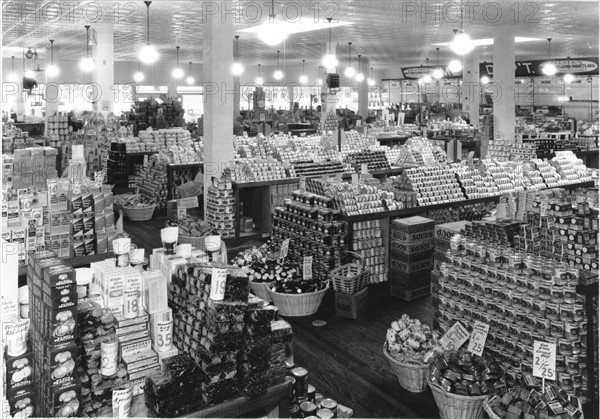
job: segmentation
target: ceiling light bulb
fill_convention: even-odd
[[[256,78],[255,81],[256,84],[262,86],[264,83],[264,79],[260,76]]]
[[[444,74],[443,70],[439,68],[435,68],[432,73],[432,77],[436,79],[439,79],[443,78]]]
[[[565,74],[563,78],[564,82],[567,83],[571,83],[575,80],[575,76],[572,74]]]
[[[14,72],[10,72],[7,78],[7,80],[10,82],[17,82],[18,80],[18,75]]]
[[[308,77],[306,75],[302,75],[299,80],[301,82],[299,83],[306,84],[308,81]]]
[[[284,32],[280,26],[272,24],[267,24],[262,27],[259,33],[259,39],[266,44],[272,46],[280,44],[287,38],[287,33]]]
[[[557,70],[556,66],[554,63],[550,62],[543,64],[542,70],[543,74],[547,76],[553,76],[556,74]]]
[[[33,70],[27,70],[24,74],[26,78],[31,78],[31,79],[35,77],[35,74]]]
[[[186,79],[186,83],[189,85],[191,85],[195,83],[195,81],[194,77],[190,76],[189,75]]]
[[[562,96],[558,96],[557,101],[562,102],[566,102],[570,101],[570,97],[568,96],[564,96],[564,95]]]
[[[458,32],[455,36],[453,40],[450,44],[450,47],[453,52],[459,55],[465,55],[471,52],[474,48],[474,44],[469,35],[463,32]]]
[[[320,78],[319,77],[316,81],[316,84],[320,84],[319,85],[323,84],[323,80]]]
[[[482,84],[486,85],[487,84],[490,82],[490,78],[487,76],[482,76],[480,80]]]
[[[338,63],[338,59],[337,58],[334,54],[328,53],[323,57],[322,64],[325,68],[329,69],[337,67]]]
[[[365,77],[363,73],[359,73],[355,76],[355,80],[358,82],[360,82],[364,81]]]
[[[374,80],[370,78],[369,79],[368,77],[367,82],[369,86],[374,86],[375,84],[375,80]]]
[[[422,77],[423,83],[430,83],[432,80],[431,76],[427,74],[426,74]]]
[[[244,66],[239,62],[235,62],[232,64],[231,71],[234,76],[240,76],[244,71]]]
[[[276,70],[273,74],[273,76],[275,80],[279,80],[283,79],[283,72],[280,70]]]
[[[91,57],[85,57],[80,61],[79,66],[80,70],[84,72],[91,72],[95,67],[95,63]]]
[[[138,71],[133,74],[133,80],[137,83],[138,83],[142,82],[145,78],[144,74],[140,71]]]
[[[176,79],[180,79],[184,77],[184,71],[179,67],[177,67],[172,70],[172,77]]]
[[[453,59],[455,60],[451,60],[448,65],[448,69],[453,73],[459,73],[462,69],[462,64],[459,60]]]
[[[352,67],[350,66],[346,68],[344,73],[346,77],[351,78],[355,76],[356,72],[356,70]]]
[[[60,74],[60,70],[58,66],[54,64],[51,64],[46,67],[46,75],[49,77],[55,77],[59,75]]]
[[[146,45],[140,50],[139,54],[139,58],[142,63],[147,64],[152,64],[154,63],[158,60],[159,56],[158,52],[153,45]]]

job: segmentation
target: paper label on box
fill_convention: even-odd
[[[533,376],[552,380],[556,380],[556,345],[551,343],[546,342],[534,341],[533,360],[534,358],[533,371]]]
[[[469,334],[465,328],[460,322],[456,322],[446,333],[440,340],[440,343],[444,349],[452,351],[457,349],[461,347],[468,338]]]
[[[307,256],[303,258],[303,278],[304,280],[308,280],[312,279],[313,256]]]
[[[219,268],[212,268],[211,288],[210,295],[211,300],[220,301],[224,300],[225,284],[226,286],[227,269]]]
[[[482,356],[490,325],[479,321],[476,321],[473,327],[473,330],[471,334],[470,339],[467,350],[473,354],[480,356]]]

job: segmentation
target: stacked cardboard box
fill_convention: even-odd
[[[434,269],[439,272],[440,266],[445,260],[446,253],[451,247],[450,243],[453,236],[464,231],[467,221],[457,221],[459,222],[454,222],[436,225],[434,229]]]
[[[396,296],[408,301],[430,294],[430,287],[431,271],[433,267],[434,235],[434,221],[423,217],[415,216],[408,218],[393,220],[390,236],[390,267],[389,274],[391,295]]]
[[[3,156],[4,176],[12,176],[12,189],[43,188],[46,186],[46,179],[57,177],[56,163],[58,153],[56,149],[49,147],[29,147],[27,148],[15,150],[13,156]],[[12,173],[9,169],[12,164]]]
[[[286,355],[293,352],[291,350],[293,338],[292,329],[290,324],[284,320],[277,318],[277,314],[275,314],[276,320],[271,323],[271,343],[269,349],[269,366],[267,380],[267,386],[270,387],[285,381],[286,369]]]

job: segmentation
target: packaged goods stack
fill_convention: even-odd
[[[271,387],[284,381],[286,373],[286,347],[289,347],[291,352],[291,347],[293,339],[292,327],[289,323],[282,319],[279,319],[275,311],[275,320],[271,324],[271,340],[268,353],[269,353],[269,363],[267,381],[267,387]]]
[[[507,161],[510,159],[512,142],[505,140],[490,140],[488,147],[488,153],[486,158],[490,159],[494,159],[500,161]]]
[[[112,143],[108,155],[107,168],[108,182],[117,186],[126,187],[129,174],[128,171],[126,156],[126,144],[122,143]]]
[[[51,147],[29,147],[15,150],[12,156],[8,155],[3,155],[3,169],[4,183],[12,185],[12,189],[32,189],[30,190],[44,189],[46,185],[46,179],[59,177],[56,168],[58,151]]]
[[[181,128],[176,128],[172,129],[148,130],[139,131],[137,139],[134,138],[134,141],[127,141],[126,146],[126,150],[128,153],[139,152],[156,152],[163,151],[172,147],[190,147],[192,144],[190,132]]]
[[[100,170],[101,166],[101,154],[107,147],[104,142],[105,136],[104,134],[97,135],[94,131],[87,131],[89,132],[74,134],[68,137],[68,141],[61,146],[56,148],[59,150],[58,164],[59,172],[65,171],[73,157],[73,145],[80,145],[84,146],[85,166],[84,174],[86,174],[91,178],[96,171]]]
[[[2,123],[2,153],[7,153],[12,154],[15,150],[33,146],[35,138],[29,137],[29,133],[20,129],[15,127],[13,123]]]
[[[398,190],[401,200],[407,206],[411,206],[416,199],[417,206],[421,206],[439,203],[446,203],[459,201],[466,199],[457,180],[455,175],[451,172],[449,166],[439,166],[437,167],[420,167],[404,170],[402,174],[396,178],[394,184]]]
[[[147,166],[145,165],[138,176],[136,185],[141,193],[155,199],[158,209],[166,208],[167,194],[167,170],[166,163],[162,160],[160,160],[154,156],[150,156]]]
[[[59,148],[66,143],[68,139],[72,132],[72,128],[69,125],[69,117],[62,115],[57,116],[47,116],[46,119],[45,134],[49,139],[49,146]]]
[[[435,221],[425,218],[416,216],[402,219],[393,220],[391,224],[390,241],[390,269],[389,274],[391,295],[398,297],[408,301],[430,294],[430,286],[431,272],[433,267],[434,231]]]
[[[76,340],[80,331],[77,325],[78,312],[77,301],[77,285],[74,269],[57,258],[53,252],[42,251],[30,258],[28,265],[28,283],[30,307],[30,339],[33,349],[33,375],[35,416],[44,417],[60,417],[79,416],[81,405],[81,384],[77,373],[78,361]]]
[[[384,150],[364,150],[357,153],[351,153],[346,156],[345,161],[349,163],[355,171],[360,171],[363,164],[367,164],[368,170],[370,171],[372,170],[389,169],[390,165],[388,161]]]
[[[500,220],[465,223],[464,234],[465,236],[474,238],[479,237],[492,241],[501,246],[512,246],[514,239],[519,233],[522,222],[509,219]]]
[[[207,194],[206,215],[206,220],[213,225],[215,233],[224,238],[235,236],[234,203],[235,204],[234,194],[230,180],[218,179],[215,178],[212,185],[208,188]]]
[[[323,161],[315,162],[311,161],[295,161],[292,165],[293,172],[290,172],[296,176],[319,176],[344,172],[346,167],[341,161]]]
[[[339,124],[337,116],[336,116],[335,112],[331,112],[326,115],[325,119],[322,124],[322,129],[323,133],[328,133],[336,130],[339,128]]]
[[[386,246],[385,246],[381,220],[371,220],[354,223],[353,241],[352,246],[353,251],[358,253],[364,259],[366,266],[370,272],[369,283],[378,283],[387,281],[386,262]]]
[[[556,156],[551,160],[551,164],[555,167],[562,180],[558,182],[561,185],[578,182],[592,180],[583,161],[575,156],[573,152],[569,151],[562,151],[560,152],[556,152]]]
[[[495,196],[499,194],[498,188],[490,174],[475,167],[471,167],[452,164],[453,170],[457,177],[463,192],[468,199]]]
[[[279,162],[273,159],[258,160],[254,159],[239,159],[235,161],[234,166],[231,171],[232,180],[239,183],[248,182],[258,182],[282,179],[292,176],[296,177],[295,174],[291,173]]]
[[[184,120],[184,111],[179,101],[171,98],[167,98],[159,104],[153,97],[148,100],[142,101],[136,101],[133,106],[130,118],[134,122],[136,131],[146,130],[149,127],[161,129],[173,127],[179,127],[183,126]]]
[[[463,232],[467,223],[469,222],[463,221],[458,221],[456,222],[446,223],[440,224],[436,224],[434,230],[434,251],[433,255],[434,261],[434,268],[436,271],[440,271],[441,264],[446,261],[446,252],[450,250],[452,237],[456,234]]]

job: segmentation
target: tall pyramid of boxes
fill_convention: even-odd
[[[435,222],[430,219],[418,216],[399,219],[391,221],[390,244],[390,267],[389,274],[391,295],[410,301],[429,294],[430,290],[431,271],[433,267],[434,235]]]

